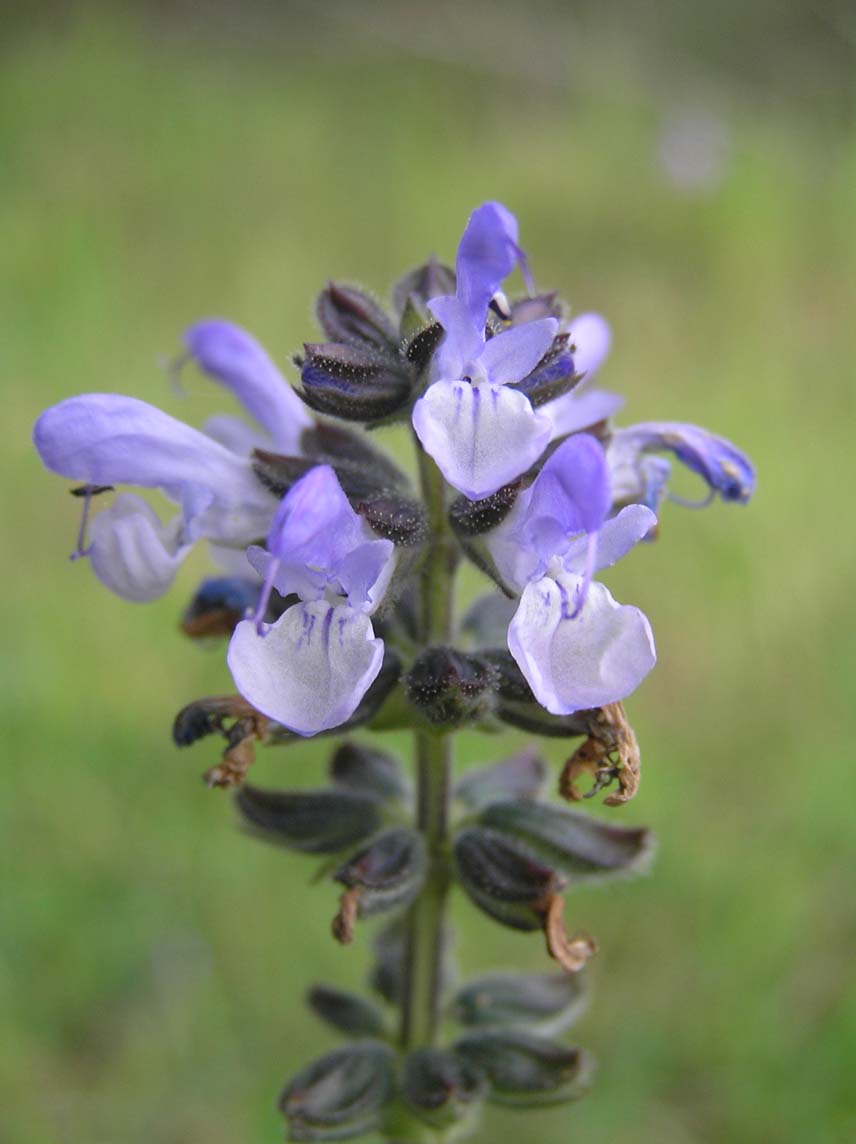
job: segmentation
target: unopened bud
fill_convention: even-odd
[[[385,350],[396,349],[398,342],[398,332],[392,320],[371,296],[355,287],[331,282],[319,295],[316,305],[316,314],[320,326],[330,341],[372,346]]]
[[[429,320],[430,314],[427,308],[427,302],[439,296],[454,293],[456,288],[456,278],[454,270],[432,258],[427,262],[408,272],[399,279],[393,290],[393,305],[397,314],[402,316],[409,305],[419,314],[423,322]]]
[[[650,857],[653,846],[652,836],[647,829],[617,825],[565,807],[517,799],[493,802],[483,807],[478,816],[480,825],[510,837],[524,845],[573,883],[594,877],[599,879],[611,874],[627,873],[643,866]]]
[[[354,505],[355,510],[368,524],[378,536],[392,541],[397,547],[413,547],[425,540],[427,533],[426,511],[420,502],[395,494],[387,494],[360,501]]]
[[[400,365],[398,360],[361,346],[329,343],[322,345],[305,345],[306,355],[300,367],[304,401],[315,411],[349,421],[372,422],[385,419],[408,402],[411,392],[412,378]]]
[[[541,791],[546,779],[546,766],[542,758],[532,749],[525,749],[512,757],[484,768],[471,771],[460,780],[455,789],[455,795],[472,810],[477,810],[500,799],[519,799],[530,800],[536,798]]]
[[[348,740],[338,747],[330,761],[330,777],[337,786],[382,800],[404,800],[410,795],[410,785],[397,759],[381,750]]]
[[[488,1101],[524,1108],[554,1104],[577,1099],[586,1092],[591,1073],[591,1061],[582,1051],[520,1031],[468,1033],[454,1044],[454,1050],[486,1074],[490,1085]]]
[[[489,666],[477,657],[446,647],[428,648],[420,654],[405,677],[404,683],[408,699],[431,724],[448,728],[459,726],[477,719],[489,709],[493,674]]]
[[[474,903],[487,914],[510,928],[527,931],[543,929],[545,913],[553,896],[564,887],[564,880],[556,870],[539,860],[527,849],[497,832],[479,826],[463,828],[454,841],[453,851],[458,881]]]
[[[393,1053],[386,1045],[373,1041],[353,1043],[329,1053],[306,1066],[287,1085],[280,1097],[279,1108],[289,1122],[289,1135],[292,1140],[315,1141],[350,1139],[372,1131],[380,1125],[384,1108],[392,1097],[394,1088]]]
[[[409,1053],[405,1059],[401,1084],[402,1095],[410,1108],[419,1119],[437,1129],[447,1128],[471,1116],[485,1095],[486,1083],[485,1074],[466,1059],[449,1050],[429,1048],[422,1048]]]
[[[472,980],[457,992],[453,1005],[454,1018],[461,1024],[477,1027],[525,1026],[527,1030],[552,1035],[562,1031],[581,1015],[586,1003],[586,990],[583,977],[578,974],[521,974],[497,973]]]
[[[382,820],[377,802],[369,796],[346,790],[284,791],[266,791],[245,783],[236,796],[236,804],[244,823],[251,831],[265,840],[308,854],[335,854],[369,836],[380,827]]]
[[[525,297],[515,300],[511,306],[511,321],[514,326],[522,325],[546,318],[562,319],[565,315],[565,307],[555,291],[538,295]]]
[[[554,340],[551,347],[534,369],[525,378],[509,387],[524,393],[532,405],[536,408],[571,391],[582,380],[582,375],[575,373],[574,360],[569,348],[569,334],[558,334]]]
[[[406,906],[416,897],[423,885],[427,868],[427,859],[424,838],[421,834],[409,828],[396,827],[383,830],[338,869],[332,878],[347,888],[333,926],[334,936],[345,945],[353,938],[353,924],[355,920]]]
[[[384,1020],[382,1012],[375,1004],[356,994],[327,985],[316,985],[309,990],[306,997],[307,1003],[316,1016],[338,1031],[350,1036],[380,1037],[384,1031]]]

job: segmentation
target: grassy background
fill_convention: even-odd
[[[600,937],[593,1003],[577,1034],[602,1062],[596,1090],[582,1104],[521,1119],[489,1112],[479,1139],[604,1144],[853,1140],[856,1009],[852,993],[854,832],[851,741],[854,697],[852,471],[856,138],[829,89],[810,85],[804,101],[696,72],[683,57],[652,73],[615,37],[588,27],[564,51],[549,20],[514,18],[511,36],[486,15],[438,39],[437,23],[380,22],[364,35],[351,23],[314,24],[301,4],[302,19],[229,25],[229,8],[171,24],[153,10],[137,20],[73,8],[7,25],[0,77],[0,234],[0,377],[5,392],[2,709],[5,776],[0,822],[6,876],[0,905],[0,1140],[5,1144],[251,1144],[281,1137],[273,1099],[284,1077],[333,1039],[302,1012],[301,991],[317,978],[357,984],[367,968],[367,935],[346,951],[326,940],[334,889],[307,885],[311,867],[240,838],[227,799],[198,782],[217,749],[178,753],[167,737],[171,714],[188,699],[229,688],[221,652],[181,640],[175,620],[203,565],[185,567],[175,592],[155,605],[131,607],[102,591],[84,566],[67,565],[78,510],[28,447],[30,425],[42,406],[88,388],[135,393],[197,423],[217,405],[198,379],[178,398],[157,366],[191,320],[213,312],[248,325],[281,361],[314,331],[310,298],[329,275],[379,290],[432,249],[449,258],[469,209],[488,196],[514,208],[540,282],[611,318],[616,346],[603,381],[628,395],[627,417],[696,420],[740,442],[759,464],[760,489],[751,509],[665,510],[661,538],[611,575],[616,594],[645,608],[659,637],[660,665],[629,705],[645,754],[643,791],[621,819],[651,824],[661,843],[652,877],[574,897],[570,916]],[[718,184],[699,194],[676,189],[656,162],[661,129],[675,111],[698,105],[726,122],[731,144]],[[460,957],[466,971],[507,964],[546,967],[539,941],[500,930],[459,901]],[[262,757],[255,778],[272,785],[317,783],[328,747],[307,746]],[[468,760],[498,758],[521,739],[463,739]]]

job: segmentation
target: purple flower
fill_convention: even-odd
[[[565,714],[619,700],[632,692],[654,665],[656,656],[650,624],[637,608],[618,604],[602,584],[592,581],[593,573],[616,562],[650,531],[657,518],[643,505],[632,505],[608,519],[612,501],[609,473],[603,449],[594,438],[580,433],[558,447],[529,489],[522,491],[508,517],[488,536],[488,546],[498,572],[508,588],[520,594],[520,603],[508,629],[508,646],[539,702],[553,714]]]
[[[753,494],[756,480],[754,468],[746,455],[730,442],[696,425],[673,422],[649,422],[614,431],[607,453],[612,476],[614,503],[642,502],[656,509],[664,496],[684,504],[689,503],[666,491],[671,469],[670,461],[653,454],[667,450],[705,481],[709,489],[708,495],[703,501],[690,503],[691,507],[703,507],[718,495],[726,502],[747,503]]]
[[[247,555],[265,580],[255,618],[239,622],[229,646],[228,663],[238,689],[246,699],[265,714],[300,735],[310,736],[343,723],[354,711],[383,665],[383,641],[376,638],[369,617],[381,602],[395,566],[393,542],[375,537],[365,522],[353,511],[331,467],[323,465],[313,468],[290,489],[279,506],[268,533],[266,550],[252,547]],[[289,608],[268,628],[261,622],[272,588],[284,596],[296,594],[301,601]]]
[[[433,361],[434,382],[413,408],[413,425],[419,440],[451,484],[470,499],[482,499],[526,470],[538,459],[552,434],[552,422],[544,414],[536,413],[526,395],[506,386],[529,375],[551,345],[559,324],[551,317],[507,329],[486,341],[485,330],[489,305],[505,277],[523,257],[517,242],[517,221],[498,203],[487,202],[472,213],[458,248],[456,293],[432,299],[429,307],[446,332]]]
[[[122,494],[94,517],[88,546],[84,538],[92,499],[87,492],[77,556],[89,556],[94,573],[109,589],[128,600],[145,603],[165,593],[193,542],[205,537],[221,554],[246,545],[266,532],[277,502],[254,477],[248,458],[255,447],[271,447],[299,456],[301,434],[313,423],[303,404],[256,341],[241,328],[221,320],[207,320],[194,325],[184,334],[188,354],[203,370],[230,390],[265,431],[261,432],[235,416],[212,417],[201,433],[142,401],[118,395],[92,394],[69,399],[43,413],[34,428],[34,442],[45,465],[56,473],[94,486],[124,484],[162,489],[182,510],[165,525],[150,506],[136,495]]]
[[[230,547],[245,546],[266,531],[277,502],[255,477],[248,459],[240,457],[210,437],[138,399],[114,394],[90,394],[71,398],[45,411],[35,424],[33,440],[45,467],[62,476],[93,486],[129,485],[159,489],[180,506],[180,514],[164,527],[150,507],[138,497],[123,497],[94,519],[91,544],[76,554],[91,556],[93,570],[108,588],[133,601],[152,600],[164,592],[171,582],[177,566],[194,541],[205,538]]]

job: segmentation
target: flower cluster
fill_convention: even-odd
[[[514,217],[501,204],[488,202],[472,213],[458,248],[455,273],[430,265],[408,277],[403,318],[418,330],[403,347],[396,323],[360,292],[331,286],[318,310],[334,342],[308,347],[302,360],[303,396],[323,391],[325,412],[354,419],[353,404],[367,423],[411,416],[415,434],[451,486],[470,502],[487,506],[499,499],[511,508],[478,538],[502,591],[520,599],[508,629],[507,646],[540,704],[555,715],[604,705],[630,694],[655,663],[651,626],[638,609],[619,605],[594,577],[654,531],[657,511],[667,491],[670,453],[706,480],[711,495],[742,502],[750,497],[755,479],[749,461],[733,445],[691,424],[647,423],[606,432],[605,420],[621,402],[590,383],[609,347],[609,326],[596,314],[584,314],[563,326],[555,296],[534,294]],[[372,517],[365,505],[399,483],[370,458],[352,459],[346,443],[313,440],[316,421],[261,347],[248,334],[226,321],[211,320],[194,325],[185,335],[186,357],[233,393],[258,425],[221,415],[198,431],[132,397],[98,393],[69,399],[46,411],[35,425],[35,444],[47,468],[82,485],[87,510],[94,493],[118,485],[161,489],[179,510],[166,524],[137,493],[121,492],[82,530],[78,550],[106,586],[130,601],[148,601],[164,593],[194,541],[208,539],[215,560],[262,585],[255,619],[237,623],[227,658],[239,692],[265,715],[302,736],[334,728],[350,718],[380,670],[384,650],[370,619],[390,595],[402,599],[393,523]],[[531,291],[512,305],[501,290],[516,266],[523,267]],[[281,500],[259,458],[289,458]],[[273,593],[281,615],[268,627],[263,618]],[[362,473],[364,488],[347,492],[341,480]]]
[[[45,467],[74,482],[84,509],[73,559],[86,558],[104,586],[129,601],[149,602],[166,592],[193,544],[204,539],[218,573],[198,586],[181,623],[191,637],[229,636],[227,660],[238,694],[190,703],[177,716],[173,737],[182,747],[215,732],[227,740],[222,760],[206,777],[212,786],[240,786],[259,742],[275,744],[356,727],[415,729],[419,775],[415,793],[388,755],[346,743],[332,757],[330,788],[307,792],[264,792],[245,784],[238,795],[240,811],[253,832],[324,860],[324,873],[344,888],[333,934],[346,943],[361,916],[408,911],[379,937],[372,987],[403,1012],[399,1043],[409,1052],[396,1065],[385,1014],[350,994],[320,986],[309,998],[313,1009],[341,1031],[363,1038],[306,1067],[286,1090],[282,1105],[296,1139],[345,1139],[380,1127],[398,1139],[397,1108],[439,1131],[466,1118],[482,1098],[517,1104],[568,1100],[579,1093],[584,1057],[543,1037],[578,1011],[579,989],[565,978],[496,976],[472,982],[444,1001],[442,901],[452,880],[489,917],[512,928],[543,931],[549,953],[569,973],[576,973],[595,949],[590,938],[565,933],[563,890],[579,881],[637,869],[651,849],[647,832],[600,823],[542,799],[545,765],[529,752],[463,779],[453,794],[463,817],[450,817],[450,732],[462,726],[509,726],[546,736],[584,739],[560,775],[560,793],[577,801],[582,774],[595,780],[590,794],[617,781],[609,806],[631,798],[639,781],[639,750],[621,705],[655,665],[652,626],[639,608],[617,602],[598,575],[656,533],[675,460],[702,479],[710,500],[746,503],[754,490],[753,466],[735,446],[695,425],[669,421],[614,427],[623,400],[593,383],[610,347],[610,326],[596,313],[570,317],[556,294],[537,291],[510,211],[490,201],[475,209],[462,234],[454,269],[431,259],[395,284],[390,312],[362,290],[331,282],[318,297],[317,318],[326,340],[309,343],[293,358],[301,383],[293,389],[252,336],[224,320],[208,320],[189,328],[176,369],[191,364],[231,392],[254,422],[220,415],[198,430],[131,396],[99,393],[70,398],[41,414],[33,438]],[[365,432],[398,423],[412,428],[421,488]],[[455,627],[451,599],[455,568],[467,558],[493,583]],[[432,1045],[447,1000],[465,1033],[447,1050]],[[175,507],[167,519],[129,487],[160,491]],[[517,298],[506,283],[519,270],[525,288]],[[435,965],[418,964],[429,948]]]

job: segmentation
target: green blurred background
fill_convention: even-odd
[[[179,753],[168,738],[172,713],[191,698],[230,689],[221,650],[182,640],[175,622],[204,565],[186,566],[173,593],[153,606],[128,606],[101,589],[84,565],[68,565],[78,513],[61,483],[42,472],[28,441],[39,408],[74,392],[108,388],[141,396],[196,424],[219,405],[198,376],[177,396],[158,365],[193,319],[219,313],[250,327],[280,362],[315,333],[312,293],[332,275],[379,291],[431,250],[450,258],[469,209],[498,197],[515,210],[540,283],[610,317],[616,342],[602,382],[627,394],[626,418],[695,420],[739,442],[758,462],[760,488],[751,508],[665,509],[660,539],[610,576],[616,594],[645,608],[657,633],[661,663],[628,706],[644,750],[644,783],[637,801],[612,816],[653,826],[661,845],[651,877],[573,896],[570,919],[599,936],[592,1005],[574,1035],[600,1058],[598,1085],[583,1103],[524,1117],[489,1112],[478,1139],[603,1144],[855,1140],[856,1006],[852,989],[856,848],[852,791],[854,530],[851,504],[856,255],[856,131],[852,114],[856,24],[850,4],[738,4],[402,5],[4,5],[0,75],[0,364],[5,408],[2,705],[5,774],[0,824],[5,872],[0,910],[0,1140],[5,1144],[248,1144],[281,1138],[273,1100],[283,1079],[334,1039],[304,1014],[300,995],[313,980],[360,983],[368,963],[368,933],[344,950],[327,938],[335,889],[308,883],[313,867],[240,837],[227,797],[200,784],[217,745]],[[506,965],[547,968],[540,941],[501,930],[458,900],[459,956],[466,972]],[[329,744],[263,753],[254,778],[269,785],[318,783]],[[523,739],[463,737],[467,760],[500,758]]]

